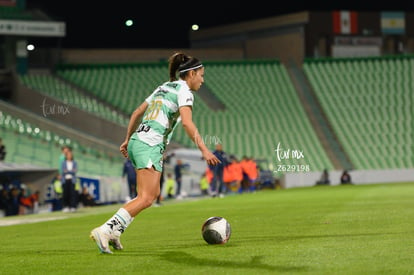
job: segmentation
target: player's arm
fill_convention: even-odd
[[[145,112],[148,106],[148,105],[147,101],[144,101],[132,114],[128,125],[126,137],[125,141],[121,144],[120,149],[121,153],[126,157],[127,157],[127,148],[128,142],[130,138],[137,128],[139,123],[140,123]]]
[[[196,145],[202,153],[203,157],[209,165],[215,165],[221,162],[220,161],[213,153],[212,154],[205,144],[200,134],[199,133],[197,128],[192,119],[192,110],[191,106],[183,106],[179,108],[181,119],[184,129],[187,134]]]
[[[148,104],[145,100],[131,115],[127,130],[126,141],[130,141],[129,140],[132,135],[136,130],[138,126],[138,125],[141,121],[144,114],[148,106]]]

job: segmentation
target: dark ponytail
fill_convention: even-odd
[[[175,52],[169,59],[169,75],[170,81],[174,81],[177,80],[177,73],[178,71],[179,75],[180,78],[184,78],[187,73],[191,70],[195,70],[202,67],[203,66],[200,61],[196,58],[189,56],[186,55],[180,52]]]

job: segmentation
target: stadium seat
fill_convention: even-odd
[[[1,136],[7,149],[6,162],[37,164],[44,167],[57,168],[58,158],[61,153],[60,148],[64,144],[72,147],[75,153],[75,159],[79,162],[80,174],[93,176],[97,175],[120,176],[122,171],[123,159],[120,155],[115,157],[108,157],[107,153],[91,147],[83,145],[77,141],[57,134],[49,131],[44,130],[39,127],[0,110],[0,122]]]
[[[32,89],[61,101],[66,104],[75,106],[83,110],[87,111],[105,119],[118,123],[127,124],[128,120],[126,116],[119,112],[98,101],[94,97],[86,95],[78,91],[51,75],[43,74],[38,75],[34,74],[28,74],[24,75],[20,75],[19,77],[22,83]]]
[[[405,136],[407,132],[412,134],[413,116],[410,95],[412,98],[412,77],[408,72],[414,69],[413,59],[409,57],[383,58],[355,58],[325,61],[319,60],[307,60],[304,64],[303,68],[321,105],[337,136],[356,169],[370,169],[409,168],[414,166],[414,159],[405,158],[403,152],[412,152],[413,138]]]
[[[205,62],[209,72],[205,74],[205,81],[213,95],[227,107],[224,111],[213,111],[196,95],[193,118],[210,148],[214,148],[214,142],[221,141],[226,151],[240,158],[245,155],[257,158],[265,159],[274,164],[276,160],[274,151],[279,141],[287,147],[300,149],[309,152],[302,161],[312,165],[314,170],[320,170],[333,167],[316,136],[304,111],[284,66],[277,61],[236,61],[234,62]],[[158,85],[166,80],[165,73],[167,64],[163,62],[147,64],[109,65],[93,65],[79,66],[73,65],[63,66],[57,71],[58,75],[86,90],[103,100],[115,105],[125,113],[131,113],[148,95]],[[174,141],[191,148],[196,148],[179,126],[173,138]],[[299,163],[299,160],[284,160],[284,164]]]

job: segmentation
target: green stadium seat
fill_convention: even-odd
[[[356,169],[370,169],[409,168],[414,166],[413,159],[400,158],[401,152],[413,147],[413,137],[407,137],[404,133],[412,133],[413,123],[412,118],[413,112],[409,102],[412,95],[412,76],[408,72],[413,70],[414,66],[411,57],[401,58],[368,58],[332,60],[331,61],[309,60],[302,66],[320,102],[325,113],[341,143]],[[398,148],[398,144],[404,144],[403,148]]]
[[[82,175],[98,175],[119,176],[119,170],[114,174],[115,168],[122,169],[123,159],[120,155],[115,157],[113,161],[109,159],[106,152],[83,145],[77,141],[57,134],[49,131],[46,131],[37,126],[15,117],[0,110],[0,121],[1,137],[7,149],[6,162],[34,164],[51,168],[58,168],[58,158],[60,154],[60,148],[63,144],[71,146],[74,151],[76,160],[81,164],[79,170]],[[104,167],[114,167],[111,169],[104,169]]]
[[[204,138],[221,140],[226,151],[240,158],[244,155],[265,159],[270,163],[275,163],[274,151],[279,141],[292,148],[299,148],[308,152],[305,161],[312,165],[313,170],[331,169],[333,166],[323,149],[302,107],[293,85],[284,66],[276,61],[245,61],[241,62],[205,62],[209,72],[204,76],[210,90],[218,100],[224,103],[227,108],[223,111],[213,111],[196,95],[193,117]],[[168,66],[165,62],[148,64],[65,66],[60,67],[57,74],[61,77],[88,91],[95,96],[129,114],[152,92],[157,85],[167,80],[165,71]],[[194,148],[194,146],[180,126],[178,128],[172,140],[186,146]],[[286,160],[284,164],[297,163],[297,160]],[[208,146],[214,149],[214,143]]]

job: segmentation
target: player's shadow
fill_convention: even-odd
[[[238,269],[251,269],[271,271],[290,272],[306,271],[308,268],[304,266],[278,266],[266,264],[261,261],[266,257],[264,256],[252,256],[250,261],[243,261],[231,260],[227,259],[219,260],[209,259],[205,257],[201,258],[194,257],[193,255],[184,252],[176,251],[171,251],[161,254],[160,256],[163,260],[171,262],[175,264],[182,264],[187,266],[190,265],[202,267],[211,267],[216,266],[221,268]]]
[[[399,232],[384,232],[386,233],[378,232],[374,232],[370,233],[358,233],[332,234],[310,235],[302,235],[282,236],[284,235],[276,236],[275,235],[269,236],[258,236],[244,237],[243,242],[250,242],[257,243],[261,241],[268,243],[276,242],[280,243],[284,241],[290,241],[306,239],[316,239],[339,238],[361,237],[380,236],[387,235],[402,234]]]

